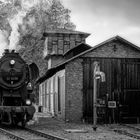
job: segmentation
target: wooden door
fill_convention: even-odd
[[[84,74],[83,77],[84,75],[83,80],[83,118],[87,121],[92,121],[93,113],[93,70],[92,65],[90,59],[86,59],[83,64],[83,71],[84,69],[83,74]]]
[[[139,62],[135,60],[136,61],[132,60],[134,61],[129,60],[131,61],[123,61],[122,64],[122,81],[121,83],[122,87],[122,91],[120,95],[120,105],[128,107],[127,108],[127,117],[129,118],[133,118],[140,117],[140,64]]]
[[[97,86],[97,100],[103,105],[102,107],[104,108],[98,108],[97,111],[98,116],[101,120],[105,120],[105,115],[106,99],[106,95],[111,93],[112,89],[111,88],[111,77],[112,79],[111,72],[111,61],[110,59],[92,58],[85,58],[83,64],[83,71],[84,69],[83,76],[84,76],[83,79],[83,118],[87,121],[92,122],[93,118],[93,76],[94,66],[93,66],[95,61],[99,62],[100,66],[100,70],[104,72],[106,77],[106,80],[103,84],[99,79]],[[102,118],[100,117],[101,115],[102,117]]]

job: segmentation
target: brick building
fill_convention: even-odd
[[[140,116],[140,102],[139,104],[140,97],[139,93],[140,89],[140,62],[140,49],[136,46],[128,41],[118,36],[116,36],[91,48],[88,44],[82,43],[66,52],[63,56],[63,61],[54,65],[48,69],[45,75],[38,80],[40,84],[40,104],[44,106],[44,110],[51,112],[54,115],[65,120],[76,122],[83,120],[91,121],[93,117],[93,83],[94,61],[99,62],[100,68],[106,75],[106,80],[103,84],[98,80],[97,93],[98,107],[97,111],[98,119],[99,121],[108,122],[117,122],[121,120],[134,120],[138,120]],[[113,109],[108,106],[109,101],[115,102],[115,106]],[[42,98],[43,94],[47,94],[48,97]]]
[[[52,78],[47,80],[46,78],[46,74],[47,75],[51,74],[53,70],[50,73],[49,69],[51,69],[56,65],[63,62],[68,59],[67,56],[68,53],[69,55],[69,51],[74,49],[75,47],[78,52],[84,51],[90,48],[92,48],[88,45],[79,45],[83,43],[85,43],[85,39],[90,35],[87,33],[77,31],[65,30],[59,30],[51,31],[53,30],[49,31],[46,31],[46,33],[44,33],[45,40],[44,49],[44,59],[46,59],[46,63],[48,63],[48,70],[45,75],[45,78],[44,77],[44,76],[40,78],[41,80],[39,96],[39,103],[42,107],[43,105],[43,112],[48,112],[52,114],[53,115],[57,114],[58,115],[60,114],[61,117],[64,118],[65,109],[64,108],[65,97],[61,95],[61,99],[59,93],[63,94],[65,86],[62,84],[65,80],[64,75],[65,72],[63,70],[58,73]],[[60,108],[62,108],[61,110],[60,112]],[[62,87],[62,88],[59,87],[63,86]],[[43,78],[43,82],[42,80]]]

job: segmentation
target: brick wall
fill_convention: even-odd
[[[66,98],[65,96],[66,102],[66,109],[65,107],[66,115],[66,120],[68,120],[72,122],[76,122],[81,121],[83,114],[82,107],[83,109],[83,102],[82,104],[83,96],[83,90],[82,92],[83,86],[83,70],[82,63],[82,59],[77,59],[73,61],[66,65],[65,69],[66,83]]]

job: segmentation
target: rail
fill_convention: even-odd
[[[25,130],[32,133],[42,137],[47,138],[51,140],[67,140],[67,139],[56,136],[48,134],[38,131],[28,128],[24,128],[24,130]]]
[[[22,130],[26,132],[29,132],[31,134],[35,134],[36,136],[40,136],[41,138],[45,138],[47,140],[69,140],[64,138],[63,138],[53,135],[45,133],[38,131],[28,128],[16,127],[18,128],[14,131]],[[20,136],[19,136],[15,134],[13,133],[15,132],[10,132],[10,131],[4,128],[0,128],[0,132],[5,135],[12,139],[21,140],[29,140],[27,138]]]
[[[117,133],[125,135],[136,139],[140,139],[140,135],[138,135],[132,132],[128,132],[127,130],[118,129],[114,129],[114,132],[118,132]],[[140,131],[140,128],[139,127],[135,127],[131,125],[125,124],[120,124],[120,126],[124,126],[128,128],[132,128],[131,129],[136,131]]]
[[[124,130],[116,129],[114,129],[114,132],[118,132],[117,133],[125,135],[133,138],[140,139],[140,136],[133,133],[128,132]]]
[[[26,139],[18,136],[4,129],[0,128],[0,132],[5,135],[13,139],[20,140],[26,140]]]

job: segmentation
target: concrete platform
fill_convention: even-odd
[[[42,117],[47,118],[48,117],[52,117],[52,114],[49,113],[37,112],[34,114],[34,117]]]

